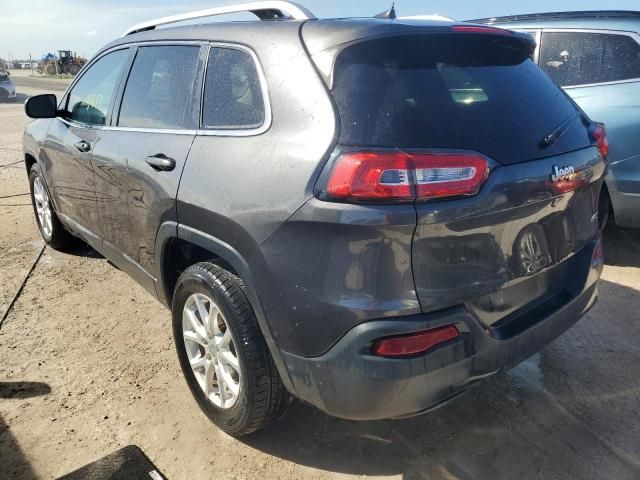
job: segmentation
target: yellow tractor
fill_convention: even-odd
[[[74,54],[71,51],[65,50],[58,51],[58,56],[44,61],[40,64],[38,69],[41,73],[43,72],[49,75],[64,74],[69,74],[75,77],[87,60]]]

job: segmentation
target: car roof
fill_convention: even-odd
[[[299,32],[300,25],[304,23],[305,40],[310,43],[310,52],[326,49],[339,44],[363,38],[397,33],[401,34],[419,31],[437,31],[463,22],[433,19],[406,19],[398,18],[394,20],[375,18],[341,18],[337,19],[289,20],[211,22],[171,27],[163,27],[124,36],[115,40],[101,49],[101,51],[120,45],[150,41],[175,41],[182,40],[215,41],[237,41],[244,38],[243,43],[250,45],[259,43],[267,37],[277,34],[295,31]]]
[[[503,26],[507,25],[511,28],[555,28],[615,30],[640,33],[640,11],[621,11],[611,10],[609,11],[584,11],[562,12],[552,12],[516,15],[469,20],[467,22]]]

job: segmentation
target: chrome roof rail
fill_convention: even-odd
[[[504,23],[520,21],[539,20],[550,20],[563,19],[567,20],[581,18],[636,18],[640,17],[640,11],[608,10],[601,10],[597,11],[579,11],[549,12],[514,15],[498,17],[475,19],[471,20],[465,20],[465,22],[490,24],[493,23]]]
[[[257,16],[260,20],[310,20],[316,18],[308,9],[294,2],[279,0],[272,0],[268,1],[260,1],[248,3],[223,6],[180,14],[161,18],[141,23],[129,28],[122,36],[154,29],[158,26],[186,21],[195,19],[242,12],[250,12]]]

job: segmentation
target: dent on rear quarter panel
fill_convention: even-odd
[[[414,205],[358,205],[328,202],[314,199],[307,203],[261,246],[265,262],[263,285],[274,292],[265,298],[265,306],[270,315],[279,346],[289,352],[304,356],[320,356],[354,326],[368,320],[396,317],[420,313],[420,307],[415,290],[411,262],[411,244],[416,222]]]

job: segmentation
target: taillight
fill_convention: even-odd
[[[605,159],[608,156],[610,147],[607,137],[606,129],[604,123],[594,123],[590,129],[590,134],[592,138],[596,143],[598,149],[602,155]]]
[[[357,152],[344,154],[336,162],[327,182],[326,191],[332,197],[357,200],[406,201],[476,194],[487,179],[489,172],[489,165],[485,157],[475,154],[441,153],[408,153],[396,151],[394,152]]]
[[[460,33],[476,33],[504,35],[511,35],[514,33],[511,31],[506,29],[491,27],[472,25],[455,25],[451,27],[452,31]]]
[[[459,331],[453,324],[410,334],[384,338],[376,341],[371,350],[374,355],[385,357],[402,357],[420,354],[425,352],[439,344],[453,339],[459,336]]]

